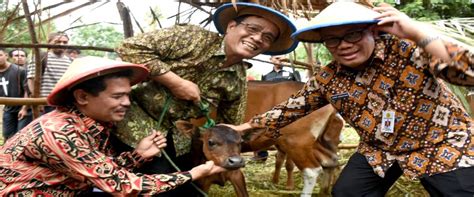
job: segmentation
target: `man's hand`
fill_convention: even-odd
[[[142,139],[138,144],[135,150],[136,152],[142,156],[142,157],[147,159],[156,155],[160,155],[161,153],[161,149],[165,147],[166,147],[166,140],[165,136],[162,135],[161,132],[153,131],[154,132],[150,135]]]
[[[409,39],[416,42],[425,37],[425,33],[426,29],[422,29],[419,22],[415,21],[410,18],[404,13],[398,10],[390,5],[385,3],[381,3],[378,7],[372,9],[382,14],[376,18],[381,20],[378,24],[377,30],[386,32],[394,35],[400,38],[405,39]]]
[[[172,93],[176,98],[186,100],[194,101],[195,103],[199,103],[200,101],[200,90],[198,86],[193,82],[182,78],[171,71],[170,71],[166,73],[158,76],[153,77],[153,80],[157,82],[166,86]]]
[[[215,165],[213,161],[208,161],[204,164],[202,164],[193,168],[189,171],[191,175],[193,181],[213,174],[222,172],[227,171],[225,168]]]
[[[27,108],[23,107],[22,107],[18,114],[18,120],[22,120],[27,114]]]
[[[194,101],[195,103],[199,103],[200,99],[200,90],[197,84],[194,83],[188,80],[182,79],[181,81],[173,86],[170,86],[170,89],[174,96],[179,99],[188,100]]]

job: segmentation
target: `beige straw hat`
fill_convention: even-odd
[[[116,72],[122,71],[126,69],[131,69],[133,72],[131,79],[131,85],[138,83],[147,77],[149,73],[148,69],[142,65],[133,64],[128,62],[116,61],[108,59],[90,56],[75,59],[70,65],[64,74],[58,82],[50,94],[47,98],[48,103],[51,105],[63,105],[65,101],[68,97],[69,90],[74,86],[84,81],[97,77]]]
[[[366,6],[353,2],[334,2],[323,10],[315,17],[311,20],[307,26],[296,31],[291,37],[296,40],[304,42],[321,42],[321,38],[319,30],[322,28],[345,25],[362,24],[367,24],[376,23],[380,20],[374,18],[381,14],[377,12]]]

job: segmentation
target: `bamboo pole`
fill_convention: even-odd
[[[114,52],[114,50],[113,48],[101,47],[87,46],[77,45],[63,45],[47,44],[43,44],[35,43],[31,44],[25,43],[16,43],[18,44],[10,43],[0,43],[0,47],[11,48],[57,48],[70,49],[75,48],[73,49],[88,50],[94,50],[101,51]]]
[[[39,97],[40,91],[40,84],[42,69],[41,64],[40,53],[39,48],[34,48],[33,50],[36,55],[35,56],[35,69],[34,87],[32,95],[33,99]],[[28,26],[32,43],[34,44],[38,44],[38,40],[37,39],[33,21],[32,22],[31,16],[28,5],[27,0],[22,0],[23,9],[25,14],[25,17],[28,23]],[[35,118],[39,116],[39,111],[38,106],[33,106],[32,108],[33,114],[33,118]]]
[[[13,106],[18,105],[32,105],[34,106],[39,105],[43,105],[47,104],[46,98],[45,97],[37,98],[23,98],[5,97],[0,97],[0,103],[5,105],[9,105]]]

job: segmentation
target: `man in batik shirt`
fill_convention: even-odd
[[[337,2],[332,4],[313,19],[313,26],[302,29],[293,34],[294,38],[301,41],[324,43],[335,59],[327,65],[308,82],[301,91],[290,97],[288,101],[276,106],[269,111],[252,119],[247,123],[234,127],[236,130],[243,131],[252,128],[267,127],[276,139],[279,135],[278,129],[329,103],[333,105],[349,124],[357,130],[361,141],[356,153],[350,158],[333,189],[333,196],[384,196],[392,184],[403,174],[410,178],[419,178],[422,184],[431,196],[474,196],[474,151],[473,120],[456,97],[439,78],[460,85],[474,85],[474,57],[473,53],[439,38],[426,28],[387,4],[371,9],[356,3],[344,2]],[[382,36],[377,32],[385,32]]]
[[[246,58],[251,58],[259,54],[283,54],[291,51],[298,45],[289,37],[296,29],[292,23],[287,17],[276,11],[260,5],[248,3],[237,3],[236,8],[231,4],[224,5],[217,9],[214,15],[214,22],[218,30],[223,36],[194,25],[179,25],[143,34],[127,39],[116,49],[122,59],[130,62],[144,64],[151,70],[150,81],[137,85],[133,90],[131,95],[132,99],[131,113],[119,127],[120,132],[119,138],[129,145],[134,145],[138,139],[142,138],[150,128],[159,127],[167,136],[169,145],[166,150],[177,163],[191,164],[188,162],[180,162],[180,158],[186,159],[190,151],[191,139],[178,132],[173,124],[178,120],[186,120],[204,116],[198,104],[201,100],[206,102],[217,111],[217,122],[240,124],[243,118],[246,102],[247,87],[246,76],[246,65],[242,60]],[[149,171],[153,171],[157,167],[162,167],[169,164],[165,161],[145,168]],[[161,113],[165,113],[162,125],[157,125]],[[170,106],[168,110],[163,112],[164,105]],[[180,166],[185,169],[191,166]]]
[[[187,172],[148,175],[136,174],[131,171],[155,155],[160,153],[160,149],[166,147],[166,139],[158,132],[154,131],[140,141],[133,152],[124,152],[119,155],[115,154],[116,148],[110,142],[115,139],[111,135],[114,123],[122,120],[130,104],[128,96],[132,86],[148,76],[148,71],[145,67],[130,63],[113,61],[94,57],[77,58],[59,81],[48,98],[48,103],[59,108],[34,121],[6,142],[0,150],[0,196],[43,196],[47,197],[88,195],[93,186],[114,195],[151,195],[170,190],[194,179],[224,171],[222,167],[214,166],[212,160]]]

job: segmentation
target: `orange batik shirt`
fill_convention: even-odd
[[[452,59],[448,62],[444,62],[439,59],[430,56],[412,42],[407,40],[401,40],[389,35],[384,35],[377,39],[373,56],[369,61],[370,65],[361,70],[354,70],[343,66],[334,61],[326,66],[310,80],[306,84],[302,90],[290,97],[288,101],[277,106],[265,114],[254,118],[252,122],[257,125],[267,127],[275,138],[281,135],[278,129],[307,114],[329,103],[333,105],[344,118],[346,122],[356,129],[361,140],[357,151],[365,156],[367,160],[377,174],[383,178],[388,168],[395,162],[399,164],[407,176],[414,178],[446,172],[461,168],[474,166],[474,152],[473,121],[458,99],[448,88],[441,79],[460,85],[474,85],[474,57],[473,53],[446,42],[447,49]],[[382,116],[387,110],[394,113],[392,133],[383,131]]]
[[[189,172],[161,175],[145,175],[131,173],[132,169],[146,161],[135,152],[125,152],[119,155],[114,155],[114,148],[110,143],[110,132],[112,125],[102,124],[86,116],[75,109],[62,108],[42,116],[30,124],[7,141],[0,150],[0,196],[76,196],[91,191],[92,187],[96,187],[106,192],[114,194],[131,195],[143,194],[150,195],[169,190],[191,180]]]

